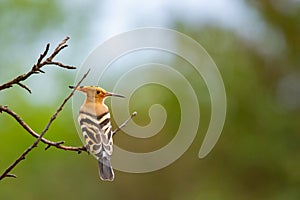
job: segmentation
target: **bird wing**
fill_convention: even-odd
[[[80,114],[78,118],[79,123],[81,127],[87,150],[91,153],[97,156],[99,154],[104,150],[109,156],[111,156],[113,151],[112,146],[113,146],[112,133],[110,121],[110,116],[109,112],[103,114],[98,116],[92,115],[88,113],[80,112]]]

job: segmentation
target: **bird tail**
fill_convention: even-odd
[[[107,152],[103,151],[102,155],[98,158],[99,171],[99,175],[102,180],[111,181],[113,181],[114,177],[114,173],[110,162],[110,156],[105,153]]]

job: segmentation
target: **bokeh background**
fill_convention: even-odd
[[[79,66],[94,48],[113,35],[139,27],[150,26],[166,27],[185,33],[200,43],[208,52],[216,63],[222,75],[226,89],[228,103],[226,124],[219,141],[211,153],[205,158],[200,160],[197,155],[208,125],[210,112],[209,95],[205,89],[198,103],[201,110],[201,125],[197,136],[192,145],[183,156],[171,165],[158,171],[144,174],[132,174],[116,171],[116,180],[111,183],[99,181],[96,163],[92,156],[59,150],[54,148],[44,151],[45,145],[41,144],[28,155],[12,172],[17,175],[17,179],[7,178],[0,182],[0,199],[154,199],[300,199],[300,41],[300,0],[270,0],[262,1],[230,0],[142,1],[133,0],[129,1],[39,1],[29,0],[19,1],[1,0],[0,5],[0,82],[4,83],[14,77],[29,70],[49,41],[53,47],[67,35],[71,37],[69,45],[57,58],[67,64]],[[0,105],[7,105],[16,112],[35,130],[40,133],[55,110],[69,92],[67,86],[74,83],[76,72],[48,66],[45,74],[33,76],[25,82],[32,90],[33,94],[28,94],[24,89],[16,87],[0,92]],[[172,139],[172,132],[177,129],[180,118],[177,100],[164,88],[150,85],[133,95],[133,104],[130,109],[137,109],[141,114],[134,120],[142,125],[149,123],[148,111],[150,104],[160,102],[166,108],[170,117],[166,126],[157,136],[145,140],[128,137],[121,132],[115,137],[115,142],[128,149],[142,152],[159,148]],[[0,117],[0,168],[1,172],[35,140],[4,112]],[[81,142],[77,134],[72,114],[70,101],[45,137],[54,141],[65,140],[67,145],[80,146]],[[151,99],[150,91],[160,91],[156,97]],[[174,58],[173,63],[180,62]],[[188,78],[193,79],[193,74]]]

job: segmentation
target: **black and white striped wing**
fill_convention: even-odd
[[[101,115],[97,116],[84,112],[80,112],[78,119],[80,125],[82,130],[82,132],[85,142],[86,147],[88,151],[89,152],[93,154],[97,157],[101,157],[100,152],[101,154],[103,150],[110,156],[112,155],[113,148],[112,150],[113,143],[112,136],[112,129],[110,121],[110,113],[108,112]]]

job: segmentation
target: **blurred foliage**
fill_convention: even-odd
[[[300,92],[297,88],[300,83],[300,25],[300,5],[295,1],[268,0],[270,1],[246,1],[247,5],[254,9],[266,26],[269,34],[264,34],[255,41],[238,34],[232,30],[212,24],[201,26],[190,26],[177,15],[172,22],[172,28],[187,34],[196,40],[207,50],[218,66],[225,84],[228,104],[226,123],[221,138],[213,150],[205,159],[199,160],[197,156],[208,123],[209,107],[206,100],[208,93],[204,92],[205,100],[200,101],[201,115],[204,123],[192,145],[184,155],[171,165],[158,171],[144,174],[131,174],[116,171],[116,179],[113,183],[101,182],[98,177],[96,162],[91,156],[58,150],[54,148],[44,151],[45,145],[41,144],[12,172],[20,177],[16,179],[7,178],[0,182],[0,199],[155,199],[300,199],[300,193],[300,123]],[[82,17],[82,12],[67,12],[69,4],[56,1],[0,1],[1,60],[0,75],[1,83],[24,71],[23,56],[11,60],[19,54],[17,50],[11,57],[10,46],[27,45],[32,42],[48,41],[44,35],[47,31],[51,33],[70,28],[71,36],[83,28],[74,27],[74,21],[67,20],[73,17],[89,24],[90,17],[88,13]],[[58,105],[68,93],[67,85],[72,83],[73,71],[70,75],[55,73],[49,79],[47,75],[32,77],[36,79],[43,79],[47,83],[52,83],[51,79],[55,80],[54,88],[58,87],[62,88],[55,96],[54,100],[45,104],[38,104],[29,100],[26,91],[16,87],[9,90],[0,92],[0,104],[7,104],[19,114],[37,132],[41,131]],[[135,101],[146,99],[144,109],[141,104],[137,109],[141,114],[135,119],[137,123],[144,124],[150,120],[146,114],[150,105],[160,99],[147,97],[147,90],[159,90],[159,95],[165,95],[163,104],[173,117],[169,119],[168,124],[161,133],[148,140],[133,139],[121,133],[115,136],[115,141],[123,147],[140,151],[158,148],[172,139],[173,135],[168,133],[178,127],[178,102],[163,88],[153,85],[145,87],[144,94],[137,91],[134,95]],[[11,117],[5,114],[0,114],[0,168],[1,172],[26,148],[34,141]],[[76,146],[81,144],[75,128],[70,105],[60,115],[46,135],[51,140],[65,140],[66,144]],[[26,58],[25,64],[32,64],[40,52],[36,50],[25,53],[31,57]],[[283,84],[291,76],[296,77],[293,85]],[[46,83],[41,90],[53,91]],[[39,96],[39,89],[35,88],[33,95]],[[87,4],[86,7],[93,8],[92,4]],[[53,73],[56,69],[48,70]],[[15,67],[7,68],[7,65]],[[271,49],[277,47],[282,49]]]

